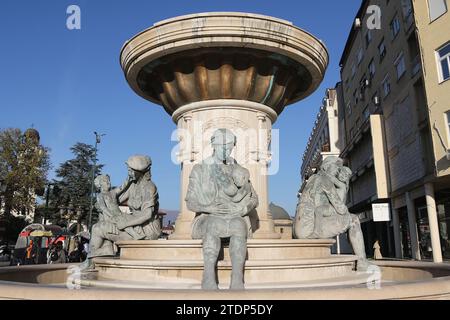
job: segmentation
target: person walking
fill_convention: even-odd
[[[380,249],[381,247],[380,248],[379,240],[376,240],[373,247],[374,251],[374,258],[375,260],[379,260],[383,259],[383,257]]]

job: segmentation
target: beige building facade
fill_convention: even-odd
[[[450,5],[449,0],[433,0],[425,1],[413,0],[417,28],[419,36],[419,40],[422,50],[422,57],[424,68],[424,75],[430,125],[432,129],[433,147],[437,177],[444,177],[450,175],[450,161],[449,157],[450,145],[450,133],[449,129],[450,111],[450,30],[450,17],[447,6]]]
[[[448,258],[449,244],[448,237],[450,221],[450,153],[450,132],[449,128],[450,122],[450,26],[449,0],[431,0],[423,1],[413,0],[416,26],[420,45],[428,112],[432,138],[434,171],[435,178],[427,183],[425,187],[429,220],[435,222],[430,224],[434,261],[443,260],[438,249],[439,245],[444,258]]]
[[[448,79],[449,51],[446,46],[450,38],[450,26],[445,1],[404,1],[364,0],[361,5],[348,39],[341,61],[342,97],[338,98],[343,115],[339,130],[344,133],[345,146],[341,154],[353,172],[348,204],[351,212],[360,214],[368,256],[373,252],[373,243],[379,239],[383,255],[400,258],[431,259],[437,262],[442,261],[442,256],[450,258],[448,238],[450,207],[445,191],[450,184],[446,177],[449,171],[447,156],[448,130],[447,114],[449,97]],[[388,204],[391,212],[389,221],[374,222],[373,207],[379,204]],[[433,8],[434,21],[430,24],[430,10],[428,4],[437,5],[441,11]],[[380,9],[377,17],[373,6]],[[374,18],[378,19],[379,25],[373,25]]]

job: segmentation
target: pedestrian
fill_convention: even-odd
[[[81,238],[81,245],[79,250],[81,251],[81,260],[84,261],[86,260],[89,253],[89,240],[82,237]]]
[[[50,243],[48,247],[47,254],[46,253],[47,260],[47,264],[51,264],[51,254],[52,254],[54,250],[54,246],[53,243]]]
[[[377,239],[375,242],[373,247],[374,251],[374,258],[375,260],[379,260],[383,259],[383,258],[380,248],[379,240]]]
[[[25,264],[27,265],[34,264],[35,260],[36,253],[34,252],[36,251],[35,248],[34,241],[31,239],[29,244],[27,248],[26,247]]]
[[[63,248],[63,243],[60,241],[56,243],[56,247],[53,249],[51,254],[50,255],[50,264],[59,264],[66,263],[66,256],[65,252]]]
[[[75,237],[74,239],[75,245],[74,244],[75,249],[69,254],[69,262],[80,263],[78,262],[83,262],[85,259],[86,258],[83,251],[84,251],[84,247],[82,241],[79,237]]]

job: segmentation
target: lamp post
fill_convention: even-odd
[[[3,193],[6,192],[7,186],[4,180],[0,179],[0,207],[1,209],[3,197]]]
[[[96,167],[97,157],[98,145],[101,141],[101,137],[105,135],[106,134],[99,134],[95,131],[94,133],[96,137],[95,148],[94,159],[94,163],[92,168],[91,183],[90,207],[89,213],[88,224],[88,228],[89,232],[91,232],[92,222],[93,200],[94,202],[93,196],[94,198],[94,183]]]
[[[48,183],[47,185],[46,200],[44,216],[44,226],[46,225],[47,221],[48,208],[49,204],[50,187],[55,185],[53,184],[55,183]]]

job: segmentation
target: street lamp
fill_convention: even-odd
[[[101,137],[106,135],[104,134],[99,134],[95,131],[94,133],[96,137],[95,148],[94,159],[94,163],[92,168],[91,183],[90,207],[89,214],[88,224],[88,228],[89,232],[91,232],[92,214],[93,208],[93,204],[94,198],[93,200],[94,194],[94,183],[96,167],[97,157],[98,145],[101,141]]]
[[[46,200],[44,216],[44,226],[46,225],[47,221],[48,208],[49,204],[50,187],[56,185],[53,183],[48,183],[47,185]]]
[[[1,197],[3,197],[3,193],[6,192],[7,186],[5,182],[5,181],[0,179],[0,208],[1,210],[3,198]]]

